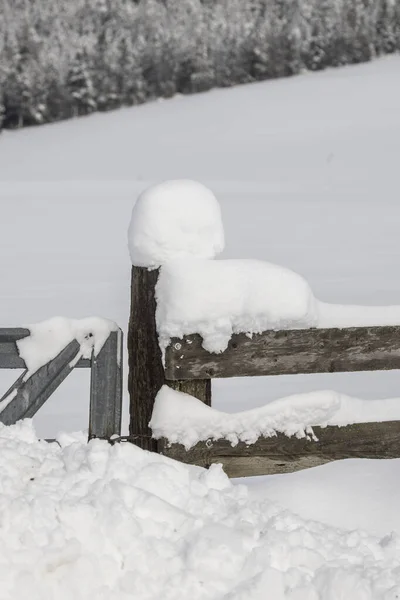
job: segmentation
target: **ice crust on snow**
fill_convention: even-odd
[[[164,598],[172,600],[260,600],[265,598],[307,600],[342,598],[358,600],[391,600],[399,594],[400,544],[397,536],[389,534],[381,539],[361,531],[349,532],[299,517],[269,500],[254,498],[245,486],[232,484],[219,466],[214,465],[208,470],[182,464],[127,444],[109,445],[106,441],[92,440],[88,445],[83,434],[62,434],[58,439],[60,445],[38,442],[30,421],[23,421],[11,427],[0,426],[0,550],[1,600],[28,598],[32,600],[109,600],[110,596],[123,600]]]
[[[318,391],[294,395],[273,401],[262,407],[236,413],[227,413],[211,408],[192,396],[172,389],[164,385],[157,395],[150,424],[153,436],[159,439],[163,437],[172,443],[182,443],[188,450],[200,441],[226,439],[235,445],[240,441],[250,444],[255,443],[260,436],[271,437],[278,432],[297,437],[314,436],[312,426],[343,425],[355,423],[378,422],[400,420],[400,399],[392,399],[365,401],[332,391]]]
[[[77,358],[90,358],[93,351],[96,356],[113,330],[115,332],[118,328],[114,322],[96,317],[92,317],[81,319],[70,319],[63,317],[55,317],[40,323],[28,326],[30,332],[29,336],[18,341],[17,345],[19,354],[26,364],[30,376],[44,365],[54,358],[74,339],[80,344],[80,351]]]
[[[164,350],[168,345],[172,337],[182,338],[184,334],[199,333],[203,339],[203,345],[209,352],[222,352],[226,347],[233,333],[260,333],[268,329],[277,329],[311,327],[316,325],[317,315],[313,294],[307,282],[299,275],[287,269],[260,260],[197,260],[183,259],[172,261],[162,266],[156,288],[157,309],[156,316],[160,347]]]
[[[189,257],[204,258],[212,258],[224,249],[224,232],[219,204],[212,192],[202,184],[189,180],[171,180],[148,188],[139,197],[133,208],[128,234],[129,248],[132,264],[140,267],[156,268],[172,259]]]

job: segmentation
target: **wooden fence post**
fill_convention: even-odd
[[[158,340],[155,315],[156,311],[155,289],[159,271],[133,266],[131,280],[131,306],[127,346],[128,344],[129,368],[128,385],[130,397],[130,436],[136,437],[136,443],[143,448],[157,451],[157,442],[151,439],[151,431],[148,425],[151,418],[155,398],[162,385],[166,383],[175,389],[191,394],[211,406],[211,380],[182,381],[166,382]]]

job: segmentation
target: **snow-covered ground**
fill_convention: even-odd
[[[24,325],[60,314],[75,318],[97,315],[112,319],[126,330],[129,307],[130,262],[125,236],[134,199],[149,183],[170,178],[193,178],[208,185],[221,202],[226,238],[225,258],[259,258],[289,267],[306,278],[316,296],[323,301],[356,304],[400,304],[400,279],[398,275],[400,256],[400,213],[398,168],[400,156],[400,57],[393,56],[370,64],[154,103],[35,129],[3,133],[0,137],[0,326]],[[397,499],[400,493],[400,461],[345,461],[306,472],[250,481],[250,495],[273,498],[307,519],[312,517],[336,527],[364,528],[379,536],[400,529]],[[361,398],[399,397],[398,372],[284,377],[216,381],[214,387],[214,407],[227,412],[250,409],[282,396],[319,389],[332,389]],[[88,399],[88,373],[82,370],[74,373],[35,417],[38,435],[53,437],[60,430],[75,430],[87,427]],[[0,383],[3,388],[15,378],[15,373],[1,372]],[[360,592],[357,597],[350,587],[342,598],[382,597]]]
[[[0,596],[1,600],[86,600],[127,599],[154,600],[161,596],[167,600],[261,600],[266,598],[300,600],[394,600],[400,592],[399,579],[400,550],[398,537],[386,535],[380,539],[361,531],[348,532],[297,516],[264,497],[253,497],[244,486],[232,485],[218,466],[206,470],[181,464],[126,444],[111,446],[97,439],[88,445],[82,436],[62,435],[60,445],[37,442],[29,424],[23,423],[9,428],[0,427]],[[341,500],[336,491],[332,500]]]

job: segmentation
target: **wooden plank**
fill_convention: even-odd
[[[298,457],[295,461],[278,460],[270,459],[264,456],[243,457],[237,456],[223,456],[212,462],[222,463],[225,473],[231,478],[258,476],[289,473],[319,466],[331,461],[321,457],[313,456]]]
[[[91,366],[91,359],[87,359],[81,358],[77,363],[74,368],[90,368]]]
[[[363,458],[384,459],[400,457],[400,420],[380,423],[361,423],[341,427],[333,426],[312,428],[319,441],[303,438],[289,437],[279,433],[275,437],[259,438],[255,444],[247,445],[242,442],[233,447],[228,440],[200,442],[188,451],[180,444],[168,445],[167,440],[160,440],[159,445],[160,451],[171,458],[187,463],[207,467],[212,463],[221,462],[227,470],[228,475],[236,477],[290,472],[335,460],[351,458]]]
[[[77,355],[80,350],[80,345],[75,339],[65,348],[51,361],[42,367],[26,380],[22,375],[12,388],[15,394],[10,401],[8,396],[3,397],[0,401],[0,422],[6,425],[10,425],[21,419],[33,417],[40,408],[49,397],[53,393],[72,370],[71,363]]]
[[[166,352],[166,362],[165,375],[168,380],[189,380],[249,376],[364,371],[400,369],[400,326],[388,326],[386,327],[363,327],[339,329],[306,329],[279,331],[269,331],[249,337],[244,334],[233,335],[227,349],[221,354],[209,354],[202,346],[202,338],[198,335],[187,336],[183,340],[173,339]]]
[[[0,344],[4,342],[15,342],[26,337],[30,335],[29,329],[23,328],[0,328]]]
[[[17,346],[15,342],[10,341],[8,342],[0,342],[0,368],[9,369],[25,369],[26,367],[25,363],[22,358],[20,358],[18,351]]]
[[[121,435],[122,389],[122,343],[123,339],[122,330],[112,332],[96,357],[92,357],[91,377],[89,428],[89,439],[94,437],[108,439],[114,435]]]
[[[133,266],[131,284],[131,307],[128,337],[129,369],[128,384],[130,399],[130,436],[136,436],[137,444],[148,449],[157,450],[157,442],[151,438],[151,431],[148,426],[151,418],[155,398],[159,390],[165,382],[164,370],[158,340],[155,317],[156,310],[155,289],[158,277],[158,270],[149,271],[148,269]],[[186,387],[186,381],[178,384],[179,389],[187,390],[201,400],[211,402],[210,384],[205,379],[195,385]]]
[[[24,361],[20,358],[16,342],[31,335],[29,329],[23,328],[0,328],[0,368],[9,369],[25,369],[26,367]]]
[[[178,391],[183,392],[195,397],[203,402],[209,406],[211,406],[211,379],[207,379],[203,380],[195,379],[197,380],[177,381],[167,381],[168,386]]]

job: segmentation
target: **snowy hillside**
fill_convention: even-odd
[[[134,199],[151,181],[187,177],[206,183],[221,201],[227,243],[223,258],[258,258],[289,267],[304,276],[321,301],[357,304],[400,304],[398,158],[400,154],[400,57],[390,57],[371,64],[166,101],[35,129],[3,133],[0,138],[0,325],[24,325],[60,314],[79,319],[94,314],[114,320],[126,330],[129,306],[130,264],[126,234]],[[112,448],[96,443],[87,448],[81,441],[63,438],[64,449],[37,443],[28,426],[1,431],[0,461],[6,476],[0,480],[0,540],[1,598],[34,598],[125,597],[156,598],[162,593],[173,600],[189,592],[195,598],[258,599],[274,588],[274,596],[308,600],[345,598],[393,600],[398,593],[400,557],[397,537],[389,532],[400,532],[398,504],[400,461],[344,461],[306,472],[249,481],[249,492],[230,484],[216,469],[208,473],[147,457],[134,448]],[[284,396],[323,388],[367,399],[399,396],[397,372],[246,379],[214,382],[215,408],[227,412],[249,409]],[[54,437],[59,430],[72,431],[87,427],[88,374],[84,370],[73,374],[34,419],[39,436]],[[0,383],[5,388],[15,374],[1,372]],[[294,512],[270,506],[269,497]],[[64,585],[70,579],[81,581],[80,589]],[[352,535],[334,528],[357,529]],[[138,580],[137,564],[146,580]]]

